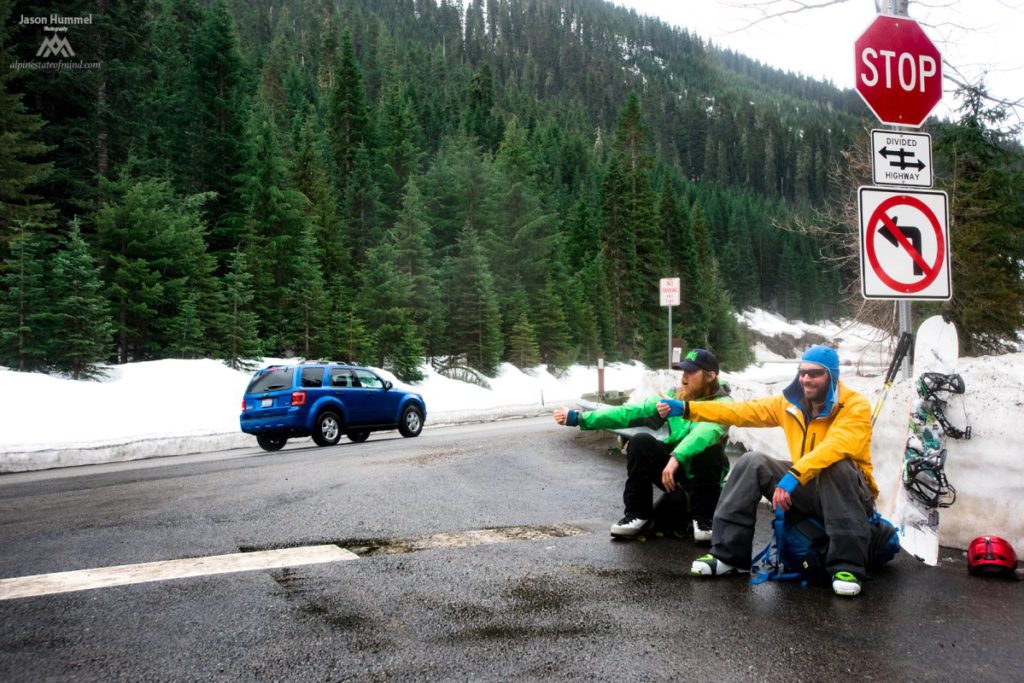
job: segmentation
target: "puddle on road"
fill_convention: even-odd
[[[587,535],[589,531],[575,526],[559,524],[555,525],[498,527],[428,535],[419,537],[388,539],[367,539],[353,538],[338,540],[305,541],[301,543],[264,546],[240,546],[241,553],[313,545],[335,545],[362,557],[402,554],[431,549],[461,548],[474,546],[523,541],[533,541]]]

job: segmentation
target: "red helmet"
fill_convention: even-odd
[[[1015,572],[1017,565],[1017,557],[1010,543],[1002,538],[995,536],[980,536],[970,542],[967,552],[967,559],[969,572],[976,575],[1011,575]]]

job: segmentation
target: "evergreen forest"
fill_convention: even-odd
[[[846,294],[858,275],[834,235],[858,229],[801,230],[831,204],[853,201],[854,189],[839,182],[852,150],[873,125],[857,95],[717,48],[693,34],[599,0],[75,0],[52,3],[0,1],[0,366],[91,377],[101,364],[155,359],[213,357],[242,368],[264,355],[347,360],[386,368],[412,382],[425,358],[443,371],[471,369],[490,376],[503,361],[524,367],[629,359],[664,365],[668,320],[657,295],[660,277],[681,277],[683,302],[673,310],[673,331],[686,345],[715,349],[727,370],[751,361],[750,343],[733,312],[751,305],[810,320],[851,313]],[[1006,113],[968,95],[962,122],[932,122],[937,154],[967,204],[954,202],[954,219],[976,224],[955,265],[977,281],[948,307],[977,351],[1007,350],[1021,324],[1022,183],[1020,149],[997,127]],[[50,34],[19,19],[55,15],[91,19]],[[74,57],[40,57],[40,40],[59,34],[73,47]],[[16,63],[49,60],[97,62],[98,68],[14,68]],[[993,317],[993,296],[1009,314]]]

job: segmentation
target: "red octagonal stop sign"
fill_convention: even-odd
[[[856,73],[856,89],[878,119],[885,124],[919,127],[942,97],[942,70],[940,53],[916,22],[906,17],[878,16],[855,43]]]

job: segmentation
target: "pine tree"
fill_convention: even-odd
[[[306,359],[320,357],[323,344],[323,328],[328,308],[326,285],[320,264],[323,255],[316,240],[313,227],[307,223],[290,257],[300,264],[302,268],[294,270],[284,288],[284,306],[288,314],[284,319],[286,327],[281,332],[281,342]]]
[[[244,116],[243,67],[235,26],[224,0],[216,0],[193,39],[192,50],[192,76],[197,99],[191,105],[196,129],[194,143],[191,192],[215,191],[216,195],[206,206],[207,223],[210,227],[210,251],[224,262],[241,242],[242,206],[237,179],[244,166],[246,149]]]
[[[952,258],[953,299],[948,305],[950,316],[961,332],[962,351],[969,354],[1001,353],[1017,348],[1019,332],[1024,326],[1024,267],[1020,258],[1024,251],[1024,206],[1019,200],[1024,194],[1024,156],[1009,132],[1000,129],[1008,114],[1003,106],[986,106],[986,89],[983,85],[961,90],[958,94],[962,102],[956,124],[940,126],[936,148],[937,168],[948,169],[940,179],[952,198],[951,220],[956,229],[953,235]]]
[[[71,225],[66,244],[53,256],[53,280],[52,291],[54,311],[54,329],[60,330],[60,335],[51,337],[47,357],[54,370],[70,374],[73,379],[91,379],[104,375],[98,365],[107,355],[113,331],[107,302],[103,295],[100,272],[81,233],[79,224],[76,220]]]
[[[262,345],[258,336],[258,317],[253,309],[254,294],[252,276],[248,271],[245,253],[239,249],[233,253],[228,273],[224,277],[224,291],[227,305],[223,322],[225,341],[225,364],[235,370],[247,370],[253,365],[252,361],[262,354]]]
[[[533,367],[540,362],[540,353],[536,339],[536,332],[527,315],[524,311],[512,327],[508,343],[508,356],[511,363],[521,369]]]
[[[290,314],[277,293],[295,279],[301,277],[305,266],[293,257],[307,223],[305,213],[308,202],[304,196],[292,188],[287,164],[281,154],[268,107],[259,99],[250,118],[248,136],[252,144],[245,170],[242,199],[246,214],[242,245],[246,249],[249,269],[254,276],[253,284],[256,310],[263,324],[266,337],[283,332],[288,327]]]
[[[397,250],[393,232],[383,242],[368,253],[367,266],[361,273],[360,283],[362,316],[370,329],[374,330],[374,361],[377,366],[394,369],[397,375],[406,380],[409,372],[415,372],[423,358],[422,345],[416,334],[411,305],[413,293],[412,284],[403,274],[397,261]]]
[[[19,223],[9,244],[9,255],[5,261],[0,282],[0,291],[4,292],[0,300],[0,364],[21,371],[43,371],[48,365],[47,353],[50,337],[54,334],[51,298],[47,289],[46,259],[43,236],[36,230]]]
[[[394,238],[395,260],[400,273],[410,284],[410,313],[427,356],[439,355],[444,327],[444,308],[437,282],[437,271],[434,265],[430,245],[430,228],[424,198],[415,178],[411,178],[406,186],[400,211],[392,231]]]
[[[363,76],[355,58],[351,36],[346,32],[343,36],[328,105],[327,122],[333,150],[337,186],[340,192],[345,193],[354,171],[357,150],[361,147],[366,151],[372,148],[372,137],[370,125],[370,115],[363,86]]]
[[[472,227],[467,225],[460,234],[456,247],[456,254],[447,269],[448,312],[447,345],[451,354],[465,354],[468,365],[488,375],[493,375],[502,356],[501,319],[491,273],[479,239]]]
[[[39,116],[28,112],[22,100],[22,95],[11,91],[12,83],[20,71],[4,67],[0,72],[0,168],[0,254],[4,254],[4,250],[13,235],[22,231],[21,225],[48,225],[53,215],[52,206],[33,190],[33,186],[46,179],[52,171],[52,163],[39,160],[48,147],[35,137],[45,123]],[[9,40],[12,4],[9,0],[0,0],[0,64],[8,65],[14,62]]]
[[[189,359],[202,357],[207,347],[206,342],[205,327],[199,311],[199,302],[200,296],[197,291],[190,291],[181,303],[179,312],[170,323],[169,328],[170,338],[167,351],[175,357]]]
[[[330,281],[329,287],[331,307],[326,329],[327,334],[325,342],[327,355],[336,360],[353,363],[369,362],[374,346],[374,338],[360,314],[355,300],[341,276],[334,276]]]
[[[292,186],[307,198],[304,212],[305,220],[315,226],[317,240],[323,255],[323,268],[325,272],[339,272],[349,267],[349,259],[346,253],[342,223],[338,216],[338,202],[330,180],[324,155],[326,140],[319,132],[318,117],[310,105],[303,117],[297,140],[297,147],[292,172]]]

